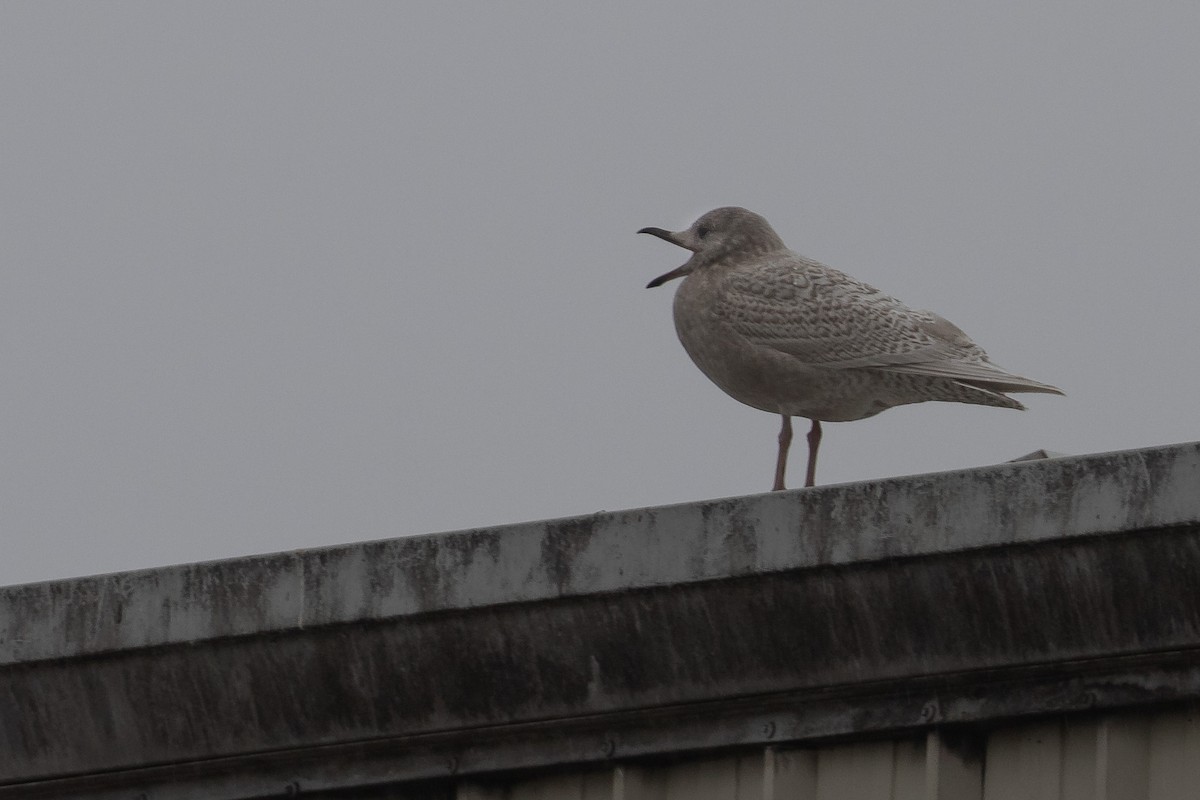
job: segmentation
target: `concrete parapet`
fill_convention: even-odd
[[[570,764],[583,765],[694,752],[991,724],[998,720],[1101,708],[1138,707],[1200,698],[1200,444],[1188,444],[711,501],[3,588],[0,592],[0,797],[252,797],[288,790],[329,791]]]

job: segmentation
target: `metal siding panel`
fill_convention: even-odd
[[[817,751],[811,748],[795,749],[767,748],[764,757],[764,800],[817,800]]]
[[[894,740],[893,745],[893,770],[891,794],[891,800],[926,800],[926,763],[925,738]]]
[[[585,776],[582,772],[544,777],[525,781],[513,785],[504,800],[583,800],[583,789]]]
[[[764,792],[764,767],[765,753],[761,751],[754,754],[742,756],[736,759],[736,800],[762,800]]]
[[[1151,721],[1148,800],[1195,800],[1200,782],[1200,714],[1194,709],[1174,711],[1157,714]]]
[[[658,768],[619,767],[611,771],[593,769],[526,780],[506,786],[464,783],[458,787],[458,800],[824,800],[1079,800],[1195,800],[1200,791],[1200,708],[1194,706],[1183,710],[1075,718],[995,730],[986,743],[986,786],[983,751],[969,739],[947,743],[937,730],[920,739],[909,738],[815,748],[769,749],[748,755],[677,763]]]
[[[672,765],[664,769],[666,791],[662,800],[730,800],[737,797],[738,758],[724,758],[714,760],[694,761]]]
[[[1149,786],[1150,736],[1150,723],[1147,715],[1127,715],[1106,719],[1100,723],[1098,742],[1097,800],[1145,800]]]
[[[1093,718],[1068,718],[1063,723],[1062,770],[1060,782],[1061,800],[1096,800],[1099,782],[1097,758],[1098,754],[1099,722]]]
[[[951,739],[938,730],[931,730],[927,736],[925,748],[925,799],[930,800],[980,800],[983,796],[983,768],[984,764],[982,743],[976,738],[963,736]]]
[[[613,800],[614,796],[615,771],[611,769],[600,771],[590,771],[584,775],[582,783],[581,800]]]
[[[817,800],[890,800],[893,772],[893,742],[871,742],[867,743],[834,746],[820,749],[818,753]]]
[[[465,782],[456,787],[456,800],[612,800],[614,778],[611,770],[588,769],[580,772],[560,773],[516,780],[509,783],[485,783]]]
[[[1060,787],[1062,756],[1061,723],[1056,722],[1022,726],[997,731],[989,738],[986,754],[984,800],[1060,800]]]
[[[664,776],[661,770],[653,770],[644,768],[625,766],[618,766],[614,769],[613,778],[613,800],[663,800],[665,796]]]

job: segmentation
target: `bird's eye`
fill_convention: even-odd
[[[702,239],[706,237],[709,232],[709,228],[706,226],[701,226],[696,229],[697,237]]]

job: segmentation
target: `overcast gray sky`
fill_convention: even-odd
[[[687,253],[633,232],[648,225],[679,229],[713,206],[740,204],[766,215],[792,248],[959,323],[1006,369],[1065,388],[1067,398],[1025,394],[1026,413],[937,403],[903,407],[862,422],[826,425],[818,482],[831,483],[998,463],[1040,447],[1077,454],[1197,439],[1200,222],[1200,3],[1041,3],[568,4],[558,3],[4,3],[0,8],[0,350],[5,384],[0,412],[0,584],[757,492],[770,488],[778,418],[738,404],[708,382],[680,348],[670,319],[673,285],[647,291],[645,281],[682,263]],[[803,478],[803,447],[795,448],[790,480]]]

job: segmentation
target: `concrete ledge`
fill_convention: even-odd
[[[980,724],[1003,716],[1200,698],[1200,443],[664,507],[0,589],[0,796],[128,796],[132,787],[155,787],[155,796],[238,797],[277,792],[302,773],[305,787],[332,789],[463,773],[947,724]]]
[[[961,472],[940,473],[447,533],[0,588],[0,664],[301,629],[308,627],[696,582],[787,570],[1194,523],[1200,518],[1200,442],[1182,445],[994,466]]]

